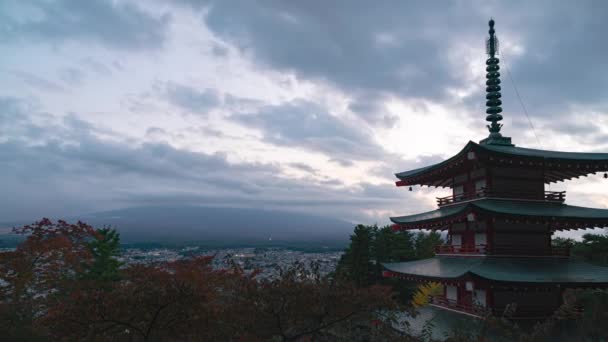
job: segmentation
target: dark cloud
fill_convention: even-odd
[[[350,103],[349,109],[355,113],[364,120],[372,125],[383,126],[387,128],[391,128],[395,126],[399,119],[398,117],[387,112],[381,103],[381,99],[376,98],[370,99],[363,97]]]
[[[213,89],[203,89],[199,90],[192,87],[174,83],[168,83],[166,86],[166,96],[171,103],[188,111],[194,113],[205,115],[212,109],[220,105],[221,103],[221,98],[217,91]]]
[[[210,4],[205,23],[217,34],[247,53],[253,53],[257,62],[270,68],[293,72],[300,78],[325,81],[338,86],[357,99],[365,99],[366,106],[377,108],[377,103],[387,95],[395,94],[399,96],[441,98],[446,95],[445,88],[463,84],[451,71],[445,52],[445,40],[459,38],[448,27],[451,23],[461,25],[455,16],[466,14],[467,10],[453,2],[442,4],[442,10],[438,11],[435,4],[428,2],[417,2],[383,1],[379,2],[325,1],[286,2],[272,1],[260,3],[232,1],[215,1]],[[390,127],[396,119],[381,112],[356,111],[365,121]],[[435,29],[439,25],[447,27],[442,30]]]
[[[44,78],[28,72],[20,71],[13,71],[12,74],[21,81],[29,86],[38,90],[49,92],[63,92],[67,90],[64,87],[52,81],[48,80]]]
[[[377,160],[386,155],[384,151],[361,127],[350,124],[346,121],[330,114],[327,109],[315,103],[302,100],[296,100],[279,105],[263,107],[254,113],[233,115],[232,119],[245,125],[261,130],[264,135],[264,140],[277,145],[299,147],[314,151],[322,152],[332,157],[342,159]]]
[[[304,163],[295,162],[293,163],[289,163],[288,166],[311,174],[316,174],[317,172],[317,170],[309,165]]]
[[[596,0],[581,4],[573,2],[535,1],[484,2],[480,1],[436,3],[432,2],[377,1],[300,1],[296,2],[268,1],[260,3],[221,0],[201,2],[208,8],[205,23],[216,35],[238,47],[257,62],[271,69],[294,73],[301,79],[326,81],[338,87],[352,98],[351,109],[369,124],[391,127],[396,119],[378,109],[380,102],[388,96],[406,99],[426,99],[434,102],[451,103],[450,89],[465,89],[471,86],[470,64],[462,53],[473,49],[484,59],[484,41],[487,35],[487,20],[493,16],[497,22],[497,34],[502,44],[503,107],[507,116],[525,117],[511,81],[512,77],[532,118],[569,116],[572,104],[596,104],[600,111],[608,112],[608,102],[605,95],[608,91],[608,48],[604,42],[605,15],[608,11],[608,2]],[[474,92],[464,100],[468,111],[484,121],[484,85],[482,80]],[[523,54],[515,56],[508,48],[509,44],[522,47]],[[485,65],[479,62],[479,71],[484,71]],[[193,5],[202,3],[195,1],[183,1]]]
[[[507,60],[520,92],[524,94],[529,110],[536,115],[553,116],[569,114],[569,103],[584,103],[603,102],[604,109],[608,109],[608,101],[604,98],[608,88],[608,65],[604,62],[608,57],[608,48],[605,43],[605,13],[608,13],[608,3],[604,1],[589,1],[583,6],[577,3],[562,2],[556,3],[552,2],[530,3],[525,5],[524,10],[539,13],[549,10],[541,19],[530,15],[506,17],[503,23],[505,29],[517,32],[522,41],[518,42],[526,47],[526,53],[520,58],[515,59],[511,57]]]
[[[447,85],[455,82],[441,51],[444,47],[436,41],[441,38],[450,38],[449,31],[426,30],[439,25],[448,25],[455,20],[449,20],[450,14],[463,12],[459,7],[449,2],[440,12],[433,4],[428,5],[389,1],[371,3],[367,2],[337,1],[329,3],[322,1],[293,2],[273,1],[258,3],[242,1],[216,1],[211,4],[205,21],[210,28],[242,49],[253,52],[260,61],[272,67],[292,71],[303,77],[327,80],[346,88],[358,90],[388,91],[414,95],[442,94],[442,88],[436,86],[436,82]],[[382,36],[389,37],[390,42],[383,42]],[[420,15],[427,11],[433,15]]]
[[[82,66],[91,71],[99,75],[104,76],[108,76],[112,74],[112,70],[109,67],[102,63],[91,57],[86,57],[88,58],[83,58],[81,61]]]
[[[77,68],[67,67],[69,68],[62,68],[58,73],[59,78],[66,84],[73,85],[77,86],[82,84],[85,78],[85,74],[81,70]]]
[[[398,119],[386,112],[383,102],[390,98],[408,99],[409,103],[460,104],[448,90],[472,87],[468,53],[472,50],[482,59],[488,17],[495,16],[503,50],[501,55],[504,114],[512,124],[502,130],[519,145],[523,136],[530,141],[530,128],[507,73],[507,65],[541,138],[580,137],[580,142],[591,145],[608,143],[601,127],[590,122],[577,121],[569,113],[577,104],[601,114],[608,111],[608,63],[608,49],[604,43],[604,19],[608,6],[603,0],[581,3],[546,1],[472,2],[337,1],[210,1],[180,0],[164,6],[169,9],[176,3],[189,3],[201,12],[203,21],[219,39],[209,48],[217,58],[239,50],[258,68],[295,75],[296,79],[330,84],[349,98],[348,109],[361,119],[349,121],[312,100],[297,100],[276,105],[176,83],[160,83],[154,94],[189,112],[203,115],[220,106],[234,122],[261,131],[265,143],[323,153],[330,162],[346,167],[356,167],[359,161],[373,161],[379,165],[369,172],[378,177],[391,180],[393,173],[434,163],[443,159],[435,155],[405,161],[388,154],[368,131],[369,126],[392,128]],[[226,154],[195,153],[158,142],[173,134],[159,127],[149,129],[146,136],[156,143],[141,144],[119,136],[104,140],[99,128],[70,116],[60,123],[49,124],[35,104],[28,101],[0,98],[0,185],[9,196],[0,201],[0,216],[69,208],[76,211],[145,203],[198,204],[285,207],[356,218],[360,210],[403,209],[403,214],[426,208],[410,193],[389,185],[359,184],[348,186],[338,179],[321,179],[319,174],[294,181],[281,173],[286,166],[312,173],[316,171],[307,164],[232,163]],[[136,51],[162,47],[170,17],[149,14],[133,2],[58,0],[0,3],[0,42],[60,43],[74,41]],[[92,56],[81,61],[77,69],[59,71],[64,82],[83,80],[75,70],[102,75],[115,75],[126,70],[121,61],[102,63]],[[484,130],[484,86],[482,80],[464,100],[465,109],[478,119],[476,129]],[[63,91],[63,86],[25,69],[10,75],[43,92]],[[192,127],[204,137],[230,139],[234,138],[212,127]],[[522,56],[511,54],[508,45],[522,45]],[[481,72],[486,67],[481,60],[478,67]]]
[[[3,138],[0,143],[0,184],[5,194],[0,201],[0,215],[5,220],[28,218],[39,216],[76,215],[84,212],[148,204],[184,205],[188,204],[285,209],[342,217],[355,221],[364,219],[365,215],[355,210],[361,207],[375,209],[398,204],[398,191],[389,191],[378,196],[368,196],[371,185],[363,184],[349,189],[337,180],[290,179],[282,174],[280,166],[266,163],[232,163],[224,153],[207,154],[178,149],[164,143],[135,143],[118,139],[99,139],[100,132],[105,136],[112,132],[102,132],[91,124],[72,116],[64,117],[60,122],[53,124],[39,120],[36,108],[27,101],[10,98],[0,98],[0,134]],[[306,164],[292,163],[291,167],[312,171]],[[150,128],[148,134],[165,134],[162,128]]]
[[[122,1],[118,2],[106,0],[64,0],[36,1],[26,0],[0,6],[0,16],[3,20],[3,26],[0,30],[0,40],[6,41],[21,40],[37,38],[44,42],[54,43],[75,40],[80,40],[88,44],[94,41],[110,46],[125,49],[155,48],[162,45],[169,20],[169,15],[157,17],[142,10],[133,4]]]
[[[333,162],[338,164],[341,166],[346,167],[350,167],[354,165],[353,161],[351,160],[335,158],[333,158],[328,161]]]

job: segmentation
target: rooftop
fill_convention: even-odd
[[[456,279],[461,278],[468,274],[495,281],[525,283],[590,284],[600,286],[608,286],[608,267],[597,266],[571,259],[512,257],[445,257],[439,256],[432,258],[407,262],[382,264],[389,272],[388,276],[398,277],[403,274],[430,279]]]
[[[608,226],[608,209],[602,209],[582,207],[568,205],[558,202],[523,200],[479,198],[467,202],[441,207],[435,210],[407,216],[391,217],[391,221],[403,229],[443,229],[450,223],[467,220],[469,214],[482,217],[488,214],[489,218],[502,218],[506,220],[523,221],[528,221],[532,223],[549,223],[553,230],[562,230]]]
[[[397,186],[414,185],[423,185],[443,187],[452,186],[452,176],[457,173],[462,172],[467,165],[477,161],[484,161],[499,165],[541,168],[545,169],[544,178],[545,183],[556,182],[587,175],[592,173],[608,171],[608,153],[569,152],[532,149],[506,145],[478,144],[470,140],[458,154],[442,162],[424,167],[395,174],[398,179]]]

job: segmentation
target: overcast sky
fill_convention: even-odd
[[[308,1],[89,0],[10,0],[0,2],[0,219],[5,220],[67,215],[153,204],[188,204],[294,210],[342,218],[355,222],[386,223],[389,216],[434,209],[434,196],[447,193],[443,190],[395,188],[394,173],[437,162],[458,152],[469,140],[478,141],[486,136],[484,100],[485,62],[484,46],[490,17],[494,17],[500,44],[504,106],[504,132],[517,146],[572,151],[608,151],[608,46],[605,33],[608,1]],[[553,184],[551,190],[568,190],[568,203],[608,208],[608,182],[596,174],[581,181]],[[536,139],[505,69],[509,69],[538,134]]]

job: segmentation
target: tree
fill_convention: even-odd
[[[357,286],[365,286],[369,285],[372,277],[373,266],[371,262],[371,250],[373,235],[375,227],[360,225],[355,227],[353,235],[351,235],[350,258],[349,262],[350,274],[350,278],[354,281]]]
[[[415,252],[413,240],[413,235],[409,232],[395,232],[389,225],[382,228],[374,230],[373,240],[371,253],[373,260],[375,260],[375,279],[381,279],[382,270],[384,269],[381,263],[398,262],[411,260],[415,260]]]
[[[431,233],[425,233],[419,232],[416,236],[415,241],[416,259],[424,259],[433,257],[435,254],[435,247],[442,244],[443,242],[440,234],[434,231],[429,232]]]
[[[577,241],[573,239],[556,237],[552,239],[552,246],[569,248],[570,252],[573,257],[582,259],[588,262],[595,263],[601,265],[608,266],[608,235],[592,234],[584,234],[581,241]]]
[[[205,340],[214,341],[237,340],[255,341],[270,340],[293,341],[346,339],[351,340],[385,340],[396,335],[385,312],[398,309],[389,287],[381,286],[358,287],[353,283],[339,278],[320,275],[318,265],[299,264],[282,271],[277,278],[265,280],[256,279],[258,272],[247,272],[234,263],[223,269],[214,269],[211,256],[191,257],[172,262],[164,262],[148,265],[119,265],[117,261],[119,237],[112,229],[95,230],[84,223],[72,224],[45,220],[18,230],[28,234],[26,240],[14,251],[1,253],[0,320],[4,339],[11,340],[128,340],[138,341],[163,340]],[[365,238],[365,230],[361,230],[358,237]]]
[[[582,257],[587,261],[599,264],[608,266],[608,235],[588,234],[584,234],[582,242],[574,244],[572,249],[572,253],[576,256]]]
[[[240,298],[245,288],[253,282],[252,278],[244,275],[240,270],[214,270],[211,263],[213,257],[198,257],[190,259],[151,265],[132,265],[122,270],[121,280],[112,283],[106,289],[87,287],[80,288],[46,315],[44,322],[54,337],[72,340],[88,340],[94,338],[108,340],[122,339],[149,340],[229,340],[234,336],[238,336],[247,320],[243,317],[233,318],[239,307],[248,307]]]
[[[37,326],[39,317],[43,316],[58,302],[72,292],[76,285],[76,281],[86,265],[92,262],[92,256],[86,242],[96,239],[97,235],[93,227],[81,222],[70,224],[64,221],[53,222],[47,219],[43,219],[33,224],[12,229],[16,233],[27,237],[14,251],[0,253],[0,326],[0,330],[5,332],[5,338],[10,338],[13,333],[17,335],[31,333],[35,335],[42,333],[43,327]]]
[[[400,294],[408,296],[412,293],[413,287],[404,288],[403,282],[399,281],[382,279],[383,263],[408,261],[432,257],[436,246],[443,243],[440,234],[433,232],[428,234],[422,233],[415,234],[405,231],[394,231],[389,225],[382,228],[374,226],[357,225],[351,237],[351,241],[341,258],[336,269],[336,275],[355,282],[359,286],[365,286],[372,283],[380,283],[398,285]]]
[[[369,340],[369,337],[377,327],[390,324],[388,317],[380,316],[382,312],[393,310],[399,307],[392,297],[390,288],[383,286],[357,287],[354,283],[320,275],[317,266],[299,263],[282,271],[277,279],[262,280],[254,292],[249,294],[249,301],[255,303],[252,317],[256,318],[252,325],[249,337],[256,336],[265,340],[295,341],[328,340]],[[393,330],[386,328],[386,334],[393,334]]]
[[[412,305],[417,308],[429,304],[433,296],[439,295],[443,293],[443,287],[440,283],[432,282],[427,283],[419,285],[413,297],[412,301]]]
[[[90,263],[85,263],[82,278],[96,282],[106,283],[110,281],[115,281],[119,279],[119,269],[122,264],[118,259],[120,252],[120,235],[115,229],[107,228],[97,229],[97,238],[86,243],[87,247],[91,254],[93,261]]]
[[[552,239],[552,246],[556,247],[571,248],[577,243],[574,239],[570,238],[568,238],[556,237]]]

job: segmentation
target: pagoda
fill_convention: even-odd
[[[608,170],[608,153],[583,153],[550,151],[516,147],[509,138],[501,134],[502,109],[497,37],[494,28],[494,20],[489,20],[489,37],[486,43],[488,58],[486,62],[486,100],[489,136],[478,143],[469,141],[459,153],[440,163],[396,174],[398,186],[411,187],[415,185],[452,188],[452,195],[437,199],[438,209],[409,216],[391,217],[394,229],[399,231],[417,229],[441,230],[447,232],[447,245],[437,246],[435,258],[414,261],[384,264],[384,276],[405,279],[417,282],[437,282],[443,284],[443,295],[434,297],[431,305],[464,314],[479,317],[489,312],[500,315],[509,305],[513,319],[536,319],[547,317],[560,306],[564,289],[572,288],[608,288],[608,267],[597,266],[569,258],[569,249],[553,247],[551,243],[552,234],[558,231],[608,226],[608,210],[575,206],[565,204],[565,191],[546,191],[545,185]]]

